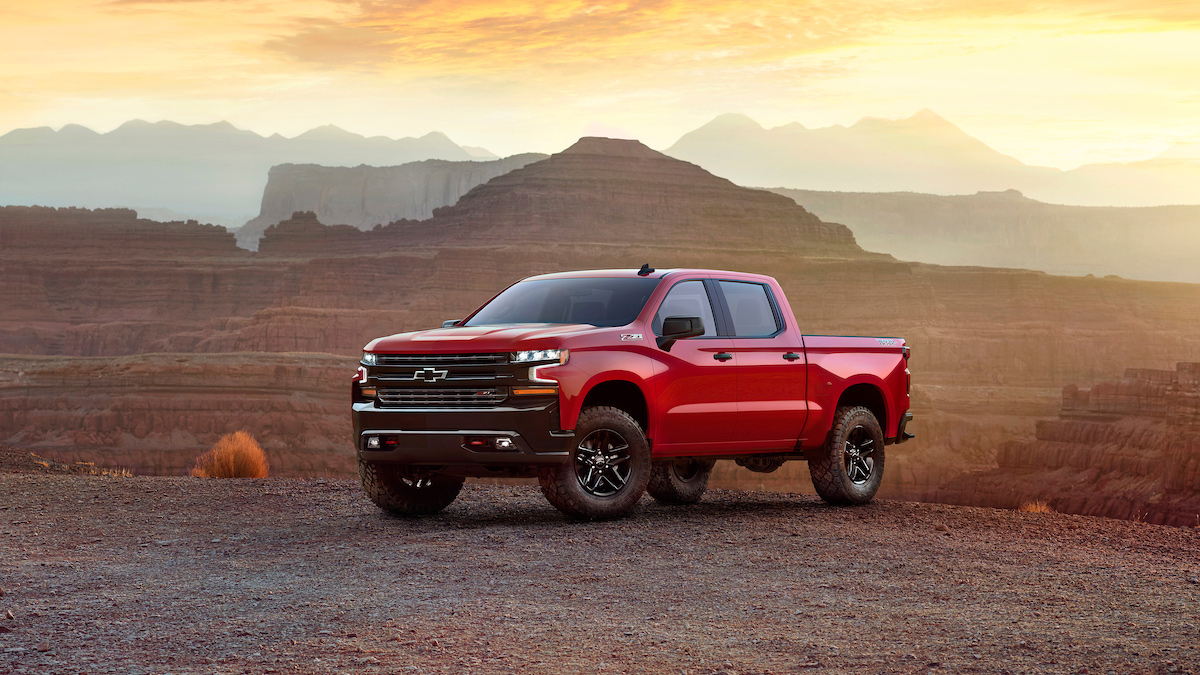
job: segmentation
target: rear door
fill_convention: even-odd
[[[663,318],[679,316],[700,316],[706,330],[703,336],[675,341],[669,352],[660,355],[662,370],[656,377],[655,387],[659,420],[654,438],[654,455],[714,453],[724,451],[733,437],[738,414],[735,365],[730,349],[732,341],[719,335],[715,309],[709,286],[701,278],[676,282],[668,292],[654,315],[651,327],[656,336],[660,336]]]
[[[785,324],[784,314],[771,287],[764,283],[736,280],[717,280],[714,285],[719,293],[719,305],[731,334],[731,348],[736,366],[738,407],[737,432],[731,448],[745,450],[793,450],[804,426],[808,411],[806,392],[806,366],[802,339],[798,330]]]

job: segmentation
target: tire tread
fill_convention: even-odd
[[[854,494],[854,487],[845,474],[841,457],[834,461],[833,445],[841,441],[849,431],[847,428],[855,417],[865,413],[875,422],[875,428],[880,427],[871,410],[863,406],[848,407],[844,406],[835,410],[835,421],[825,445],[820,451],[820,455],[808,461],[810,473],[814,487],[820,497],[826,502],[833,505],[863,504],[872,500],[878,488],[878,482],[866,497]],[[881,476],[884,469],[884,444],[880,442],[877,461],[880,465],[879,471]],[[882,431],[878,435],[882,440]]]
[[[464,482],[464,478],[436,474],[432,475],[433,484],[426,488],[414,489],[400,483],[396,477],[387,475],[397,471],[397,467],[358,459],[358,470],[361,484],[367,497],[381,509],[397,515],[431,515],[441,511],[454,501],[460,492]]]

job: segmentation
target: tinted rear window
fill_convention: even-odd
[[[726,281],[719,281],[733,320],[735,337],[768,337],[778,332],[781,327],[771,305],[767,287],[758,283]]]

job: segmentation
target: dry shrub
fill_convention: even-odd
[[[1045,501],[1038,500],[1031,502],[1026,502],[1020,505],[1017,511],[1031,513],[1055,513],[1054,509],[1048,505]]]
[[[252,435],[240,430],[231,434],[227,434],[216,442],[211,449],[198,457],[195,466],[190,472],[192,476],[212,478],[267,478],[269,467],[265,453]]]

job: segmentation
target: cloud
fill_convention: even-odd
[[[1190,137],[1200,132],[1194,84],[1199,76],[1200,4],[1122,0],[1051,2],[1044,0],[881,0],[720,2],[713,0],[61,0],[7,0],[0,28],[0,76],[19,100],[0,101],[0,123],[38,125],[48,120],[117,123],[127,117],[187,117],[193,120],[235,119],[266,132],[330,123],[399,136],[420,129],[469,130],[471,142],[513,152],[541,145],[548,135],[566,142],[590,123],[608,125],[668,146],[680,132],[725,111],[743,110],[765,124],[848,124],[865,115],[900,117],[930,106],[989,142],[998,139],[1010,154],[1049,162],[1071,143],[1082,146],[1124,130],[1143,137]],[[1029,122],[1049,118],[1063,119],[1061,136],[1049,143]]]
[[[425,0],[417,2],[343,1],[344,17],[297,20],[289,33],[265,42],[267,48],[311,64],[379,68],[398,66],[484,71],[511,68],[638,62],[644,69],[689,61],[764,62],[861,44],[878,44],[920,36],[946,40],[945,28],[998,23],[997,27],[1080,33],[1161,25],[1175,28],[1200,25],[1200,6],[1192,3],[1148,3],[1123,0],[1078,3],[937,1],[905,3],[853,0],[838,3],[767,0],[751,3],[704,0],[636,0],[614,3],[588,1],[502,2],[479,0]]]

